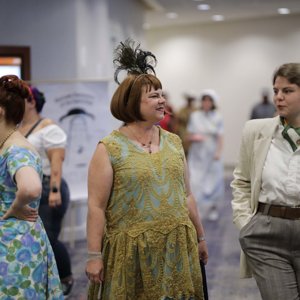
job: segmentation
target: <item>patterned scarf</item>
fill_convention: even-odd
[[[284,127],[282,134],[283,138],[285,138],[291,146],[294,152],[295,152],[300,144],[300,127],[298,128],[296,128],[291,125],[290,126],[282,116],[281,118],[281,122]]]

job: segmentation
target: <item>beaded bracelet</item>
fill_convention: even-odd
[[[87,256],[87,261],[93,260],[96,259],[100,259],[100,261],[103,257],[102,258],[102,253],[101,251],[97,252],[93,251],[88,251]]]

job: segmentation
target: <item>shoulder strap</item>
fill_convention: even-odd
[[[26,134],[25,137],[27,138],[33,131],[40,123],[43,119],[44,118],[41,118],[38,120],[37,121],[30,129]]]

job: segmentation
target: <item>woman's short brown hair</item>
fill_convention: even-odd
[[[142,87],[146,87],[146,91],[150,91],[152,87],[156,90],[158,89],[162,89],[162,85],[159,79],[155,76],[151,74],[130,74],[123,80],[115,92],[112,98],[110,107],[112,115],[119,120],[123,121],[125,123],[129,123],[137,121],[145,121],[141,114],[140,107],[142,91]]]
[[[25,99],[28,99],[30,96],[29,86],[25,82],[14,75],[7,75],[0,78],[0,107],[4,108],[5,112],[5,118],[6,122],[11,124],[18,125],[22,120],[24,115],[25,109]]]
[[[300,64],[298,63],[289,63],[281,65],[274,73],[273,76],[273,86],[275,82],[277,77],[283,77],[287,79],[290,83],[298,85],[300,88]]]

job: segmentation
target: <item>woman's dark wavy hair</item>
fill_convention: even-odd
[[[5,75],[0,78],[0,105],[5,111],[5,118],[6,122],[15,125],[19,124],[22,120],[24,115],[25,109],[25,100],[30,97],[30,93],[29,86],[25,82],[14,75]]]
[[[140,44],[128,39],[124,42],[121,42],[119,46],[116,48],[113,62],[116,68],[114,75],[114,80],[119,86],[112,97],[111,106],[111,111],[114,117],[126,123],[137,121],[144,121],[140,111],[140,105],[142,92],[142,88],[146,86],[146,91],[150,91],[152,87],[155,89],[161,89],[162,87],[160,80],[156,76],[154,68],[157,61],[155,56],[151,52],[140,49]],[[120,71],[127,71],[127,77],[120,83],[118,78]]]
[[[37,112],[39,113],[41,112],[46,101],[45,98],[44,93],[43,93],[35,87],[34,86],[30,86],[31,96],[32,97],[28,100],[29,102],[33,100],[33,98],[36,104],[35,107]]]

